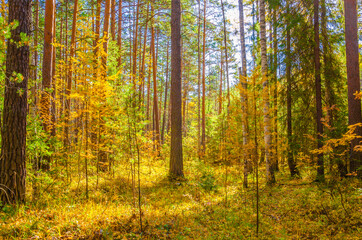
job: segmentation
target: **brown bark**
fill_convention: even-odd
[[[292,65],[291,52],[291,36],[290,29],[287,24],[287,38],[286,65],[286,70],[287,92],[287,127],[288,149],[288,164],[290,172],[290,173],[292,177],[298,174],[299,174],[298,170],[296,167],[296,165],[294,157],[293,140],[292,125],[292,86],[291,69]],[[287,3],[287,19],[289,20],[291,16],[290,17],[290,12],[289,3]]]
[[[117,42],[119,49],[120,53],[119,54],[118,63],[118,67],[120,67],[122,63],[122,0],[119,0],[119,5],[118,12],[119,10],[118,25],[118,35]]]
[[[357,20],[357,5],[356,0],[344,0],[345,16],[345,29],[346,49],[347,69],[348,91],[348,120],[350,126],[362,122],[361,111],[361,100],[355,98],[354,94],[360,91],[359,61],[358,35]],[[357,170],[361,167],[361,162],[362,156],[361,152],[353,151],[354,147],[360,143],[360,139],[356,139],[351,142],[351,147],[352,149],[350,159],[350,167],[349,171],[354,172],[358,171],[359,176],[361,176],[361,170]],[[362,135],[362,128],[358,127],[356,130],[356,134],[360,136]]]
[[[278,62],[278,49],[277,28],[277,8],[273,8],[273,30],[271,30],[272,34],[272,39],[273,39],[271,44],[273,48],[273,68],[272,66],[273,72],[273,81],[274,85],[273,98],[273,104],[274,110],[273,115],[273,124],[274,138],[274,142],[273,167],[275,171],[279,171],[278,144],[279,144],[278,139],[278,78],[277,74]]]
[[[167,42],[167,49],[166,66],[166,74],[165,91],[164,102],[163,119],[162,123],[161,138],[161,142],[163,145],[164,141],[164,134],[166,122],[167,116],[167,108],[168,92],[168,88],[169,70],[169,42]]]
[[[322,107],[321,84],[320,61],[320,50],[319,43],[320,45],[319,30],[319,0],[314,0],[314,53],[315,75],[315,79],[316,109],[317,141],[317,149],[321,149],[323,145],[322,141],[323,141],[322,137],[323,133],[322,116]],[[317,180],[322,181],[324,180],[324,167],[323,154],[321,153],[316,157],[318,158],[317,163]]]
[[[116,29],[115,25],[116,25],[115,21],[116,17],[116,3],[115,5],[116,1],[115,0],[111,0],[111,34],[112,40],[116,40]]]
[[[7,203],[16,203],[25,202],[26,184],[25,186],[26,172],[26,129],[27,103],[27,86],[29,75],[29,44],[24,44],[18,47],[18,44],[21,40],[21,34],[25,34],[29,36],[31,32],[31,0],[8,0],[8,23],[18,21],[19,26],[11,31],[11,38],[7,43],[5,93],[4,98],[2,141],[0,164],[0,200],[2,204]],[[22,74],[22,78],[19,79],[15,74]]]
[[[198,151],[198,155],[200,158],[201,148],[200,150],[201,136],[201,122],[200,124],[201,116],[201,98],[200,100],[201,94],[201,60],[200,43],[201,23],[201,7],[200,0],[198,0],[198,38],[197,42],[198,46],[198,72],[197,79],[198,88],[197,86],[198,106],[198,119],[197,117],[198,123],[197,125],[198,129],[197,137]]]
[[[201,136],[201,153],[199,153],[203,155],[205,154],[206,146],[206,131],[205,127],[206,123],[206,118],[205,103],[206,97],[205,99],[206,91],[205,81],[206,67],[205,57],[206,53],[206,14],[207,0],[205,0],[204,3],[204,7],[203,26],[203,59],[202,66],[203,64],[202,75],[202,112],[201,127],[202,131]]]
[[[156,54],[155,39],[155,35],[154,22],[152,19],[151,28],[151,46],[152,66],[152,70],[153,76],[152,74],[153,80],[153,104],[154,124],[154,138],[156,146],[157,151],[159,154],[160,148],[160,135],[159,114],[158,100],[157,85],[157,61]],[[153,8],[151,4],[151,15],[153,15]]]
[[[181,105],[182,99],[181,93],[182,87],[181,60],[181,7],[180,0],[172,0],[171,5],[171,74],[171,142],[170,167],[170,175],[172,178],[177,177],[184,177],[183,168],[182,138],[182,122]]]

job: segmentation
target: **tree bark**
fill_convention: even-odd
[[[116,1],[115,0],[111,0],[111,34],[112,40],[116,40],[116,29],[115,25],[116,25],[115,21],[116,17],[116,3],[115,5]]]
[[[322,106],[321,85],[320,62],[320,50],[319,43],[320,45],[319,30],[319,0],[314,0],[314,53],[315,75],[315,80],[316,102],[316,114],[317,136],[317,149],[321,149],[323,145],[323,141],[322,134],[323,136],[322,113]],[[324,166],[323,155],[321,152],[317,157],[317,180],[324,181]]]
[[[181,76],[181,7],[180,0],[172,0],[171,5],[171,74],[171,142],[170,167],[170,177],[174,178],[180,177],[184,177],[183,168],[182,138],[182,116],[181,111],[182,97],[181,93],[182,87]]]
[[[268,184],[274,184],[275,180],[273,165],[270,152],[271,148],[271,131],[269,111],[269,87],[268,74],[267,51],[266,34],[265,11],[265,0],[260,0],[259,6],[260,8],[260,34],[261,56],[261,69],[263,81],[263,100],[264,104],[263,108],[264,122],[264,132],[265,152],[266,174]]]
[[[117,42],[119,49],[120,53],[119,54],[118,63],[118,67],[121,67],[122,63],[122,0],[119,0],[119,5],[118,12],[119,10],[118,27],[118,37]]]
[[[207,0],[204,0],[204,7],[203,26],[203,53],[202,72],[202,113],[201,126],[202,130],[201,137],[201,155],[205,155],[206,145],[206,116],[205,105],[206,97],[205,99],[206,93],[205,79],[206,69],[206,63],[205,59],[206,53],[206,14]]]
[[[166,66],[166,74],[165,91],[164,102],[163,119],[162,123],[161,138],[161,142],[163,145],[164,141],[164,132],[166,123],[167,109],[168,92],[168,88],[169,70],[169,42],[167,42],[167,49]]]
[[[290,174],[292,177],[298,174],[299,174],[294,158],[293,136],[292,127],[292,94],[291,96],[292,89],[292,85],[291,70],[292,66],[291,51],[291,34],[290,29],[287,25],[287,40],[286,63],[286,69],[287,91],[287,127],[288,149],[288,164],[290,172]],[[290,11],[289,2],[287,2],[287,18],[288,22],[291,17],[290,15]]]
[[[151,45],[152,65],[152,70],[153,76],[152,74],[153,80],[153,104],[154,122],[155,126],[154,131],[154,137],[156,148],[159,155],[160,147],[160,134],[159,113],[158,100],[157,73],[157,60],[156,53],[155,40],[155,36],[154,21],[152,21],[151,26]],[[153,8],[151,4],[151,15],[153,15]]]
[[[18,203],[25,202],[25,197],[26,187],[25,183],[26,175],[26,135],[27,97],[27,86],[29,75],[29,45],[25,43],[18,47],[18,44],[21,40],[21,34],[25,34],[29,36],[31,32],[31,0],[8,0],[9,17],[7,22],[11,23],[18,20],[19,25],[15,29],[11,30],[11,37],[7,44],[5,92],[4,97],[3,123],[2,136],[2,142],[0,164],[0,200],[2,204],[7,203]]]
[[[242,65],[242,69],[239,69],[240,81],[242,88],[241,100],[242,104],[242,114],[243,114],[242,118],[243,140],[243,151],[244,176],[243,185],[246,189],[248,186],[248,156],[246,147],[248,143],[249,130],[248,117],[248,107],[247,84],[247,72],[246,49],[245,41],[244,18],[244,13],[243,0],[238,1],[239,6],[239,10],[240,32],[241,54]]]
[[[361,91],[360,87],[359,64],[358,32],[357,23],[357,5],[356,0],[344,0],[345,16],[345,29],[346,49],[347,69],[348,91],[348,120],[350,126],[362,122],[361,111],[361,100],[355,98],[354,94]],[[361,176],[361,170],[357,170],[361,167],[361,152],[354,151],[354,147],[360,143],[360,139],[356,139],[351,142],[351,153],[349,167],[349,172],[354,172],[358,171],[359,176]],[[358,136],[362,136],[362,128],[358,127],[355,132]]]
[[[55,0],[47,0],[45,4],[45,15],[44,38],[43,58],[42,81],[42,90],[40,104],[40,116],[42,120],[42,124],[44,131],[50,134],[52,130],[53,126],[51,112],[51,105],[52,83],[53,59],[56,56],[53,56],[53,52],[54,30],[53,32],[54,24],[54,20]],[[50,156],[42,156],[42,162],[40,162],[40,169],[45,170],[50,170]]]

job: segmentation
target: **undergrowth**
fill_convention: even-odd
[[[339,181],[328,181],[324,184],[310,182],[308,177],[301,179],[290,179],[283,172],[277,175],[278,182],[286,183],[268,187],[262,183],[260,189],[260,232],[256,236],[256,201],[255,180],[252,174],[249,179],[250,185],[248,189],[242,189],[242,174],[239,166],[228,166],[228,182],[225,182],[225,172],[223,167],[206,164],[197,160],[189,160],[185,163],[187,180],[169,182],[167,175],[167,163],[160,159],[151,165],[145,164],[141,170],[141,182],[142,232],[141,230],[137,196],[139,192],[133,192],[129,167],[124,165],[115,170],[115,177],[105,175],[100,177],[98,187],[96,183],[96,176],[90,176],[90,185],[89,200],[85,195],[85,184],[83,180],[71,184],[61,183],[62,179],[52,179],[59,184],[43,185],[40,198],[36,200],[29,200],[26,204],[18,206],[5,206],[0,213],[0,238],[5,239],[258,239],[358,239],[361,235],[361,211],[362,189],[358,179],[346,179]],[[29,186],[27,199],[31,199],[31,186]]]

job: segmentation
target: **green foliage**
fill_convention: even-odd
[[[200,176],[199,185],[200,187],[207,191],[212,191],[217,189],[218,187],[216,183],[216,179],[214,175],[210,172],[206,173],[203,173],[201,177]]]

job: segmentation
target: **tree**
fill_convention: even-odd
[[[66,87],[65,96],[66,94],[65,107],[65,125],[64,134],[65,134],[64,141],[64,145],[67,147],[71,146],[70,145],[70,134],[69,125],[70,121],[71,101],[71,97],[70,97],[72,86],[73,64],[72,65],[73,60],[72,59],[74,56],[76,48],[75,38],[76,36],[77,16],[78,12],[78,0],[75,0],[74,3],[73,15],[72,30],[71,38],[70,55],[70,64],[68,72]]]
[[[244,179],[243,184],[246,189],[248,186],[248,169],[247,164],[248,166],[247,154],[246,147],[248,143],[249,130],[248,125],[248,110],[247,87],[247,72],[246,49],[245,42],[244,19],[244,13],[243,0],[238,0],[239,7],[239,11],[240,33],[241,53],[242,65],[242,69],[240,69],[240,76],[242,87],[242,94],[241,98],[242,106],[243,118],[242,122],[243,136],[243,143],[244,151],[243,155],[244,161]]]
[[[3,117],[2,139],[2,143],[0,165],[0,199],[1,203],[16,203],[25,201],[25,193],[26,187],[25,183],[26,173],[26,139],[27,95],[27,87],[29,75],[29,44],[23,39],[29,37],[31,30],[31,0],[8,0],[9,18],[9,23],[16,21],[20,24],[11,31],[11,38],[7,44],[6,69],[6,75]]]
[[[292,93],[291,95],[292,90],[291,67],[292,67],[291,50],[291,37],[290,28],[291,27],[287,26],[287,44],[286,49],[287,47],[285,62],[286,60],[286,69],[287,91],[287,126],[288,148],[288,164],[290,172],[290,173],[292,177],[299,173],[296,167],[293,151],[293,142],[292,119]],[[287,2],[287,22],[289,22],[290,15],[290,11],[289,2]]]
[[[184,177],[183,168],[182,138],[182,121],[181,106],[182,100],[181,89],[182,91],[181,74],[181,7],[180,0],[172,0],[171,5],[171,143],[170,166],[170,177]]]
[[[321,149],[323,145],[322,141],[323,141],[322,137],[323,133],[322,116],[322,105],[321,86],[321,82],[320,59],[320,50],[319,43],[320,45],[319,34],[319,0],[314,0],[314,53],[315,75],[315,88],[316,114],[317,136],[317,149]],[[324,167],[323,154],[319,152],[317,163],[317,180],[324,181]]]
[[[206,117],[205,104],[206,98],[205,99],[206,92],[205,94],[206,88],[205,84],[206,64],[206,58],[205,60],[206,52],[206,8],[207,0],[204,0],[204,7],[203,26],[203,53],[202,72],[202,108],[201,127],[201,154],[204,154],[206,149]]]
[[[50,133],[54,127],[54,123],[52,122],[51,111],[51,102],[52,76],[53,69],[54,71],[53,61],[55,57],[53,54],[54,29],[55,7],[55,0],[47,0],[45,7],[45,15],[44,38],[43,63],[42,80],[41,108],[40,114],[43,122],[43,128],[46,132]],[[40,163],[40,168],[44,170],[49,170],[50,166],[50,156],[43,156],[43,161],[45,162]]]
[[[264,132],[265,152],[266,174],[268,184],[271,184],[275,182],[275,179],[272,161],[270,152],[271,144],[271,138],[269,108],[269,91],[268,87],[269,83],[267,74],[268,70],[267,61],[267,53],[266,34],[265,11],[265,0],[260,0],[260,35],[261,57],[261,69],[263,81],[263,100],[264,104],[263,108],[264,120]]]
[[[359,61],[359,52],[357,28],[357,7],[356,0],[344,0],[345,16],[345,33],[346,49],[347,69],[348,91],[348,119],[349,125],[353,125],[362,122],[361,109],[361,103],[360,99],[356,99],[355,94],[356,92],[360,92]],[[350,171],[353,172],[357,171],[361,165],[361,152],[354,151],[354,147],[359,144],[360,139],[356,139],[351,142],[351,149],[352,147],[350,162]],[[355,133],[360,136],[362,135],[362,127],[357,127]]]

